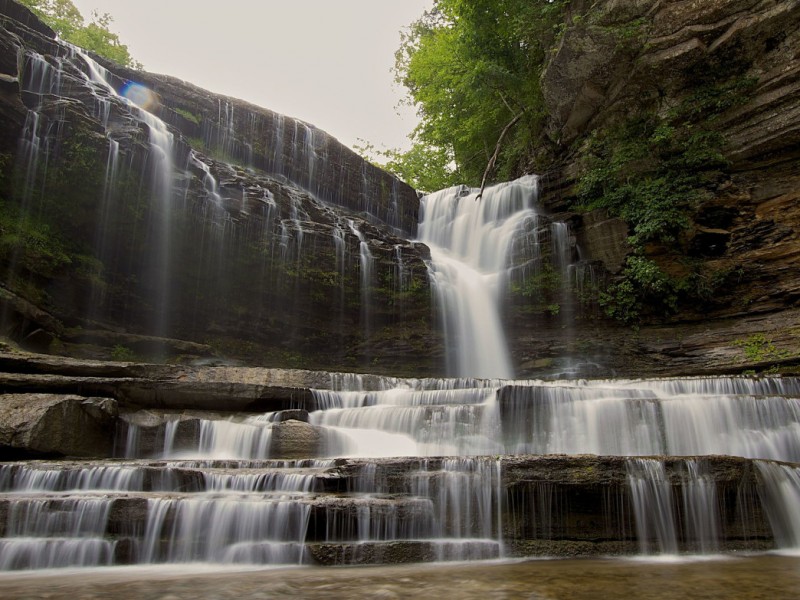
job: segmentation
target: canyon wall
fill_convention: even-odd
[[[564,353],[588,357],[614,374],[738,371],[746,368],[791,370],[798,357],[800,266],[800,168],[800,3],[793,0],[734,0],[699,2],[680,0],[617,0],[605,3],[578,1],[567,6],[567,23],[542,74],[546,132],[518,171],[542,173],[543,201],[557,217],[569,221],[577,251],[595,270],[593,284],[605,306],[587,306],[568,333],[556,318],[550,327],[532,323],[524,314],[528,302],[512,295],[509,321],[516,332],[513,349],[528,372]],[[625,211],[663,236],[646,239],[633,218],[625,220]],[[623,206],[595,207],[590,200],[604,194]],[[606,311],[615,312],[616,321],[606,319]],[[618,325],[629,317],[631,326]]]
[[[408,242],[416,230],[418,199],[415,190],[367,162],[317,127],[234,99],[216,95],[174,78],[125,69],[62,43],[25,8],[9,0],[2,3],[0,94],[2,241],[0,249],[2,333],[30,348],[85,357],[164,360],[224,357],[255,364],[428,373],[438,366],[442,349],[432,326],[424,247]]]

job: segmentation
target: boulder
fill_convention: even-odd
[[[5,394],[0,397],[0,455],[10,458],[47,455],[95,457],[111,455],[118,411],[116,401],[108,398],[50,394]]]
[[[274,425],[272,429],[272,436],[270,450],[271,458],[291,459],[323,456],[327,454],[328,440],[327,432],[323,428],[314,426],[297,420],[288,420]]]

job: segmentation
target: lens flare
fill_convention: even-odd
[[[121,91],[121,95],[142,108],[146,110],[150,110],[158,105],[158,96],[152,90],[141,84],[129,81],[123,87]]]

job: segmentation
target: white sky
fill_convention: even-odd
[[[318,126],[351,147],[359,137],[381,147],[408,147],[407,137],[417,122],[412,108],[397,106],[405,91],[393,82],[394,51],[400,46],[399,32],[434,4],[431,0],[72,0],[88,22],[94,9],[115,18],[111,28],[147,71],[175,76],[211,91],[241,99]]]

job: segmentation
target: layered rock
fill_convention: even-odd
[[[431,371],[442,349],[431,330],[425,248],[408,242],[416,227],[418,201],[414,190],[373,166],[314,126],[165,77],[126,70],[110,63],[99,64],[81,52],[59,42],[26,9],[10,1],[3,4],[3,93],[0,101],[4,135],[1,153],[15,159],[3,160],[2,196],[10,218],[0,262],[8,274],[0,298],[3,332],[30,348],[90,357],[141,358],[183,360],[222,355],[256,364],[354,369],[374,364],[384,370]],[[126,90],[135,84],[150,101],[148,113],[125,99]]]
[[[117,404],[114,399],[38,393],[40,394],[0,394],[0,454],[7,458],[22,457],[34,455],[48,456],[57,455],[94,457],[110,455],[113,447],[116,420],[118,415]]]
[[[800,286],[798,256],[800,181],[796,167],[799,155],[800,67],[798,63],[800,4],[794,0],[694,2],[681,1],[623,0],[604,3],[572,2],[566,10],[568,24],[540,79],[548,115],[546,122],[548,167],[542,179],[544,204],[571,224],[582,257],[601,268],[591,285],[602,290],[623,270],[625,258],[631,253],[628,224],[601,211],[573,214],[570,207],[578,204],[576,184],[586,172],[593,141],[602,140],[623,123],[638,119],[670,119],[678,110],[704,110],[696,116],[700,126],[723,136],[719,149],[727,166],[710,168],[706,184],[687,215],[691,222],[675,243],[648,243],[640,252],[674,280],[694,281],[695,295],[656,325],[646,319],[636,332],[610,324],[596,307],[579,313],[576,327],[565,332],[556,318],[534,328],[518,306],[508,316],[509,328],[517,332],[512,344],[525,373],[536,373],[532,366],[565,354],[602,365],[601,372],[623,374],[703,372],[723,366],[734,372],[754,358],[741,350],[748,340],[767,339],[778,351],[761,356],[760,366],[790,369],[796,358],[797,299]],[[630,165],[625,177],[633,177],[648,165],[646,159]],[[726,90],[716,103],[708,101],[721,89]]]

